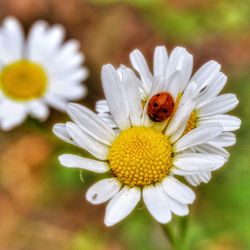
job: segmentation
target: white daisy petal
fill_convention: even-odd
[[[65,124],[63,124],[57,123],[59,124],[55,124],[52,130],[55,135],[60,139],[64,141],[73,145],[78,146],[72,139],[68,132]]]
[[[115,138],[115,134],[113,130],[100,118],[93,112],[81,105],[72,103],[68,105],[67,109],[68,113],[71,118],[76,124],[79,127],[91,136],[99,141],[108,145],[110,145],[114,139]]]
[[[227,150],[226,150],[222,147],[215,144],[212,144],[211,141],[210,142],[195,146],[196,153],[197,152],[202,153],[217,154],[225,158],[226,161],[228,159],[230,155]]]
[[[44,43],[43,42],[45,37],[45,33],[47,25],[48,24],[44,21],[38,20],[40,21],[36,21],[32,26],[29,33],[27,41],[27,55],[29,59],[34,60],[41,59],[43,56],[44,51],[46,51],[46,47]]]
[[[203,183],[208,183],[210,181],[211,177],[211,172],[207,172],[209,173],[203,173],[199,174],[199,177]]]
[[[112,117],[111,114],[107,113],[101,113],[97,115],[107,124],[107,126],[108,124],[110,128],[114,129],[118,129],[118,127]]]
[[[181,176],[186,177],[184,176],[196,175],[200,173],[209,171],[210,170],[202,169],[201,169],[197,171],[189,171],[188,169],[188,171],[181,169],[173,167],[171,170],[171,173],[174,175]]]
[[[142,53],[137,49],[130,53],[130,60],[132,65],[138,72],[144,84],[144,87],[149,94],[152,84],[153,80],[153,76],[150,71],[148,67],[147,63]]]
[[[208,126],[211,124],[209,123],[218,123],[222,125],[223,131],[234,131],[240,128],[241,122],[242,121],[238,118],[234,116],[223,114],[221,115],[216,115],[205,117],[201,117],[199,120],[199,125]]]
[[[195,106],[195,102],[191,99],[183,105],[178,107],[173,117],[170,121],[169,123],[166,131],[165,134],[169,136],[173,135],[180,127],[183,127],[184,120],[187,123],[189,117]]]
[[[216,77],[211,83],[203,94],[199,97],[197,103],[198,101],[199,105],[218,95],[225,85],[227,81],[227,76],[221,72],[217,73]]]
[[[160,223],[168,223],[171,219],[172,218],[168,200],[167,197],[164,192],[163,189],[158,186],[154,186],[152,185],[150,186],[145,186],[143,189],[142,193],[144,202],[148,210],[153,217]]]
[[[141,124],[142,105],[140,97],[139,86],[136,77],[133,72],[132,70],[128,69],[124,70],[123,71],[123,83],[126,95],[127,101],[129,108],[129,114],[132,126],[140,126]]]
[[[166,197],[168,198],[170,210],[175,214],[179,216],[185,216],[189,214],[189,209],[187,205],[179,202],[175,199],[170,196]]]
[[[180,69],[180,62],[181,64],[184,56],[185,58],[185,53],[187,53],[187,52],[184,48],[180,47],[175,47],[177,48],[174,48],[169,57],[168,64],[166,71],[166,75],[164,75],[168,78],[175,71]]]
[[[47,69],[48,69],[51,74],[64,74],[66,71],[66,73],[76,69],[77,68],[84,62],[84,55],[80,53],[78,52],[80,51],[73,52],[69,55],[68,56],[68,61],[58,61],[58,57],[63,57],[64,60],[65,55],[61,53],[64,51],[60,51],[64,48],[63,47],[59,49],[54,53],[55,60],[53,57],[52,61],[48,61],[46,64]],[[55,68],[55,64],[57,63],[58,64],[57,68]]]
[[[189,184],[195,187],[200,185],[202,183],[208,183],[210,181],[211,177],[211,172],[207,172],[209,173],[202,173],[188,176],[184,176],[184,177]]]
[[[49,114],[49,109],[46,104],[42,101],[41,100],[37,100],[29,103],[29,109],[30,115],[40,120],[40,121],[44,121],[48,118]]]
[[[175,71],[180,71],[179,82],[177,83],[178,87],[178,93],[183,91],[190,78],[192,71],[193,63],[193,59],[192,55],[187,52],[185,48],[180,47],[176,47],[171,53],[166,71],[166,76],[167,78],[171,76]]]
[[[169,195],[167,193],[164,189],[163,185],[160,183],[158,183],[154,185],[156,186],[156,187],[163,191],[168,202],[169,207],[170,211],[179,216],[184,216],[188,214],[189,213],[189,209],[187,205],[180,202],[177,199],[173,198]]]
[[[119,76],[122,82],[124,71],[129,70],[131,69],[126,66],[122,64],[123,65],[121,65],[116,69]]]
[[[162,182],[162,185],[166,193],[171,197],[181,203],[186,204],[191,204],[193,203],[195,198],[195,194],[190,188],[179,181],[175,178],[171,176],[166,176]]]
[[[68,69],[68,64],[72,64],[71,62],[75,57],[79,55],[79,51],[80,45],[79,41],[72,39],[63,44],[60,49],[60,50],[57,51],[57,56],[52,58],[48,61],[46,65],[47,65],[48,69],[51,74],[59,74]],[[83,61],[84,59],[84,58],[83,54],[80,54],[82,58]]]
[[[187,118],[182,120],[182,124],[181,122],[177,128],[176,126],[176,130],[169,138],[171,143],[174,144],[183,134],[187,126],[187,123],[189,118],[187,116]],[[166,136],[167,135],[167,131],[165,131]]]
[[[114,120],[113,119],[111,114],[106,100],[99,100],[101,101],[97,101],[96,104],[95,108],[98,116],[107,124],[111,127],[109,128],[118,129],[117,125],[116,125]]]
[[[64,31],[65,33],[63,26],[59,25],[54,25],[49,28],[46,29],[47,25],[47,23],[43,21],[36,21],[38,22],[34,23],[29,34],[28,39],[28,44],[27,48],[28,52],[28,58],[36,61],[42,63],[46,63],[49,57],[61,43],[64,37]]]
[[[193,146],[201,144],[206,142],[215,138],[222,133],[222,129],[220,125],[218,124],[213,124],[211,123],[209,127],[203,126],[198,127],[192,130],[175,143],[173,148],[175,152],[179,152]]]
[[[129,109],[128,104],[126,100],[124,90],[120,79],[117,72],[113,67],[112,65],[105,65],[102,69],[102,77],[103,87],[104,91],[110,111],[116,123],[119,127],[121,129],[125,129],[130,127],[129,116]]]
[[[211,86],[216,80],[218,76],[218,75],[220,72],[215,71],[210,74],[212,75],[209,75],[209,77],[205,79],[202,83],[198,84],[197,95],[199,101],[199,96],[200,98],[204,95],[206,94],[211,87]]]
[[[3,28],[1,29],[0,36],[1,56],[1,62],[3,59],[4,63],[9,63],[18,60],[22,57],[23,49],[23,40],[24,40],[22,27],[21,26],[19,22],[15,17],[9,16],[10,17],[6,17],[3,21]]]
[[[129,215],[136,206],[139,201],[141,196],[141,192],[139,188],[135,187],[131,188],[127,186],[125,186],[121,191],[110,200],[106,208],[104,222],[106,226],[111,226],[119,222]]]
[[[201,87],[205,81],[211,77],[211,75],[215,74],[219,72],[222,66],[215,61],[212,60],[202,65],[193,76],[191,79],[191,81],[194,81],[197,82]]]
[[[100,100],[96,102],[95,109],[97,113],[110,113],[110,111],[106,100]]]
[[[45,39],[47,39],[43,42],[46,44],[46,51],[43,58],[44,58],[43,62],[46,64],[47,64],[47,60],[51,58],[51,56],[55,54],[56,51],[61,44],[64,38],[65,34],[65,30],[63,26],[59,24],[57,24],[52,26],[47,30],[47,31],[45,35]]]
[[[62,165],[66,167],[73,168],[78,168],[91,171],[97,173],[104,173],[108,171],[109,169],[109,167],[107,163],[105,162],[94,160],[87,158],[82,157],[77,155],[71,154],[66,154],[59,156],[59,160]]]
[[[6,131],[10,130],[19,125],[26,119],[27,115],[27,111],[24,104],[10,101],[9,100],[5,100],[0,103],[0,125],[1,129]]]
[[[66,112],[67,102],[67,100],[53,93],[47,93],[45,97],[44,98],[47,103],[52,107],[62,112]]]
[[[192,177],[194,176],[192,175],[186,175],[188,176],[184,176],[185,180],[192,186],[196,187],[197,185],[195,181],[194,181]]]
[[[154,55],[154,61],[153,63],[154,69],[153,68],[154,76],[164,76],[167,67],[168,59],[168,54],[166,49],[165,46],[158,46],[155,48]]]
[[[183,92],[187,84],[190,79],[192,73],[193,65],[193,56],[191,54],[187,53],[185,53],[185,55],[179,67],[181,71],[181,83],[182,83],[180,88],[180,92]]]
[[[64,38],[65,32],[64,27],[61,25],[57,24],[52,26],[51,26],[48,32],[50,34],[48,34],[50,42],[50,44],[49,42],[52,51],[57,47],[60,45]]]
[[[182,151],[181,152],[182,154],[189,153],[196,153],[197,152],[195,148],[196,147],[191,147]]]
[[[182,87],[181,86],[181,71],[177,70],[175,71],[169,76],[167,80],[168,92],[171,93],[172,96],[175,101],[177,97],[180,92]]]
[[[173,162],[174,167],[185,171],[197,172],[201,171],[202,172],[206,171],[215,170],[223,166],[225,162],[225,161],[224,157],[215,154],[195,153],[188,153],[186,154],[180,154],[174,157]]]
[[[80,83],[69,82],[63,83],[65,82],[54,82],[48,87],[50,88],[49,91],[54,94],[66,99],[73,100],[77,100],[86,96],[87,92],[87,88],[83,85],[78,84]]]
[[[119,191],[121,187],[121,183],[119,182],[117,178],[111,178],[107,179],[104,179],[99,181],[93,185],[87,190],[86,197],[87,201],[88,201],[91,203],[96,205],[101,204],[109,200],[115,196]]]
[[[66,85],[72,82],[79,82],[84,80],[88,77],[89,73],[88,69],[84,67],[81,67],[81,65],[84,60],[84,55],[78,50],[79,48],[79,42],[74,40],[70,40],[63,45],[54,53],[53,52],[53,56],[50,61],[49,59],[45,65],[48,71],[52,78],[53,82],[58,82],[66,84]]]
[[[61,74],[55,75],[51,75],[51,81],[66,82],[78,82],[82,81],[87,78],[87,77],[89,74],[89,72],[87,68],[83,67],[79,68],[75,68],[69,71],[65,72]]]
[[[152,87],[148,96],[148,102],[150,98],[160,92],[168,91],[167,90],[168,86],[168,82],[166,82],[166,79],[160,76],[154,78]],[[145,107],[143,108],[146,108],[146,104]]]
[[[222,114],[232,110],[233,109],[237,106],[239,102],[235,94],[223,94],[212,99],[207,102],[202,104],[202,106],[198,106],[197,108],[200,116],[202,117],[212,115]]]
[[[104,144],[100,142],[99,142],[91,136],[82,130],[76,125],[74,123],[68,122],[66,124],[67,130],[72,139],[80,146],[98,159],[103,160],[107,159],[108,149],[108,147]]]
[[[177,110],[172,118],[169,123],[167,128],[165,132],[165,134],[170,136],[170,140],[173,144],[182,136],[184,131],[185,131],[189,118],[196,104],[196,103],[192,98],[196,90],[197,86],[196,82],[191,82],[186,89],[183,94],[179,103]]]
[[[199,186],[200,182],[199,183],[199,179],[197,179],[197,174],[193,174],[195,175],[190,175],[184,176],[185,180],[191,185],[195,187]]]
[[[192,98],[192,99],[196,98],[196,94],[198,86],[196,82],[192,81],[193,82],[190,82],[184,91],[182,95],[180,100],[180,104],[179,105],[181,106],[185,104],[187,102]]]
[[[210,139],[210,143],[216,145],[220,147],[226,147],[234,145],[236,142],[236,138],[235,134],[228,132],[224,132],[215,138],[211,140]]]

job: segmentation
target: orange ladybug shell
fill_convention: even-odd
[[[171,116],[174,110],[174,102],[173,98],[171,94],[167,92],[161,92],[150,98],[147,109],[147,113],[151,120],[155,122],[161,122],[165,120]]]

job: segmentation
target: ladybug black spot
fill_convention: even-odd
[[[158,96],[160,96],[160,94],[155,95]]]
[[[153,105],[154,107],[158,107],[159,105],[155,102]]]
[[[162,110],[164,113],[168,113],[168,109],[164,109]]]
[[[204,92],[207,88],[207,86],[203,87],[200,91],[200,93]]]

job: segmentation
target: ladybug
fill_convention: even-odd
[[[174,110],[174,100],[171,94],[167,92],[161,92],[157,94],[151,97],[151,98],[149,101],[147,109],[147,113],[151,120],[155,122],[160,122],[164,121],[171,116]]]

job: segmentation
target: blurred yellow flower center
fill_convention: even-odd
[[[123,184],[131,186],[146,186],[160,181],[168,174],[172,164],[172,146],[167,136],[151,128],[141,127],[134,127],[124,131],[116,138],[111,147],[108,157],[111,169],[113,173]]]
[[[196,128],[197,124],[197,115],[195,109],[191,114],[188,121],[187,125],[183,133],[183,135],[187,134],[189,132],[195,128]]]
[[[8,65],[2,70],[0,83],[2,90],[6,96],[19,101],[24,101],[32,99],[41,97],[44,93],[46,89],[47,85],[47,76],[45,72],[42,67],[38,64],[27,60],[21,60]]]

